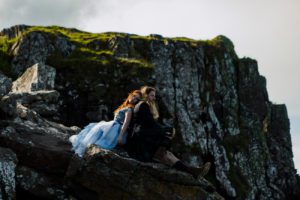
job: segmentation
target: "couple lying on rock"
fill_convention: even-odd
[[[135,90],[129,94],[127,98],[114,112],[114,119],[108,122],[104,121],[97,123],[91,123],[82,130],[78,135],[74,135],[70,137],[70,141],[76,154],[83,156],[87,147],[92,144],[102,148],[111,150],[118,145],[123,146],[130,156],[140,161],[147,162],[156,161],[167,165],[190,174],[195,178],[206,175],[210,167],[209,161],[200,167],[193,167],[185,164],[177,158],[174,154],[169,151],[171,141],[175,134],[175,129],[171,127],[167,127],[160,125],[157,121],[159,115],[155,100],[156,91],[154,87],[144,86],[139,90]]]

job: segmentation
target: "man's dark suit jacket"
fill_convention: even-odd
[[[149,106],[146,102],[142,101],[135,106],[133,116],[131,122],[129,134],[126,146],[126,148],[130,156],[136,159],[141,161],[148,162],[152,161],[152,158],[158,147],[159,147],[164,136],[163,130],[160,124],[157,123],[154,119]]]

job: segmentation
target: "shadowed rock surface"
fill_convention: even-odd
[[[0,147],[0,199],[15,199],[16,195],[16,187],[15,172],[18,161],[16,155],[12,150],[5,148]]]
[[[83,160],[78,157],[73,157],[66,175],[69,181],[70,188],[77,188],[79,185],[90,189],[90,195],[97,196],[98,199],[182,199],[223,199],[222,197],[213,191],[213,186],[203,178],[196,180],[190,175],[180,172],[160,164],[148,163],[143,163],[130,158],[120,156],[112,152],[95,147],[90,147]],[[81,193],[82,191],[74,190],[75,194],[77,192]]]
[[[1,98],[5,95],[10,91],[12,87],[12,83],[11,79],[6,76],[2,74],[0,74],[0,98]]]

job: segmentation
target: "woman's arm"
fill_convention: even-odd
[[[121,131],[118,137],[118,144],[121,145],[122,145],[122,142],[123,136],[127,129],[130,123],[132,116],[132,109],[128,109],[125,113],[125,117],[124,122],[121,128]]]

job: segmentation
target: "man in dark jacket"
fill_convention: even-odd
[[[141,101],[135,106],[134,111],[132,123],[132,129],[127,142],[126,148],[130,156],[136,159],[141,161],[148,162],[157,161],[166,164],[175,168],[182,171],[188,172],[196,178],[199,176],[204,176],[208,171],[210,167],[210,162],[205,163],[202,167],[196,167],[188,166],[181,161],[172,153],[168,149],[170,145],[172,137],[173,139],[175,132],[173,132],[172,128],[166,128],[157,123],[153,116],[155,112],[151,105],[156,105],[150,102],[155,100],[155,88],[149,87],[145,90],[141,89],[145,101]]]

